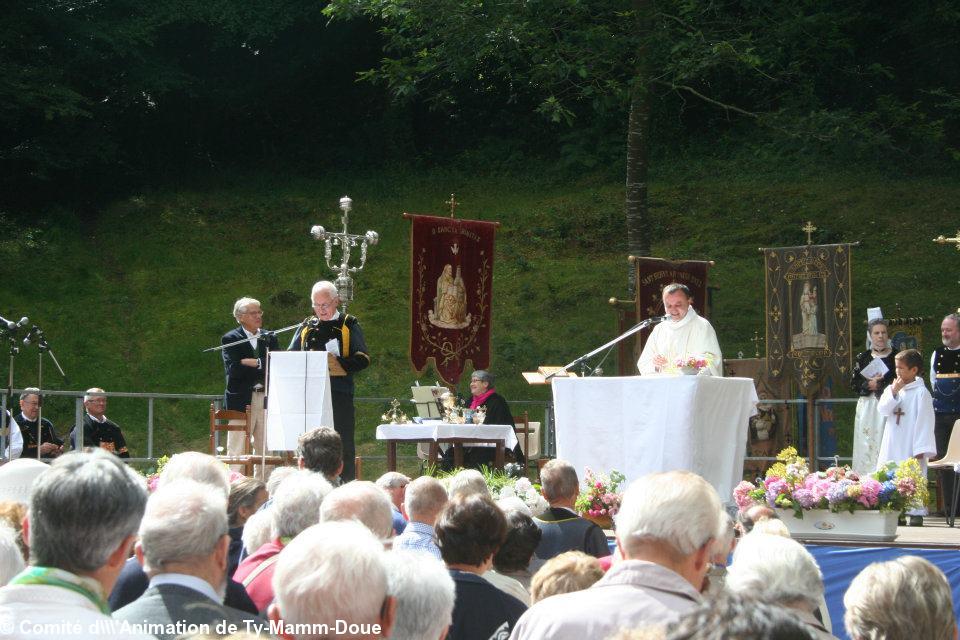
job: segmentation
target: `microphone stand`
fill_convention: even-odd
[[[297,323],[274,331],[266,331],[262,329],[254,337],[267,339],[270,335],[278,335],[295,329],[300,326],[302,322]],[[249,338],[244,338],[233,342],[204,349],[201,351],[202,353],[218,351],[240,344],[249,340]]]
[[[32,339],[36,340],[38,351],[38,378],[37,382],[38,394],[38,410],[36,440],[37,444],[37,460],[41,459],[42,437],[43,401],[42,366],[44,352],[49,353],[54,364],[65,381],[67,381],[67,377],[46,340],[43,330],[34,324],[23,342],[25,346],[29,345]],[[83,434],[78,434],[81,438]]]
[[[577,365],[581,365],[581,375],[585,375],[588,368],[585,361],[605,349],[611,348],[618,343],[627,338],[650,326],[658,323],[664,320],[664,316],[655,316],[644,320],[612,340],[589,352],[580,356],[560,369],[545,377],[545,382]]]
[[[8,382],[4,394],[3,408],[0,412],[0,461],[6,454],[9,442],[9,424],[12,419],[12,413],[10,413],[14,375],[14,365],[15,357],[19,352],[19,347],[17,339],[17,332],[29,320],[25,317],[19,322],[14,322],[0,316],[0,331],[5,331],[9,345],[9,359]]]

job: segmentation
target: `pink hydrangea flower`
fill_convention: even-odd
[[[750,492],[755,490],[756,488],[752,483],[745,481],[741,481],[735,488],[733,493],[734,499],[739,509],[742,511],[754,504],[753,500],[749,495]]]
[[[879,500],[879,496],[882,486],[880,482],[872,478],[865,478],[861,480],[861,495],[858,501],[869,509],[877,506]]]

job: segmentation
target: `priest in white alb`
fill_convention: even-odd
[[[934,434],[935,417],[932,397],[918,374],[924,363],[919,351],[911,348],[897,353],[895,359],[896,377],[891,385],[884,390],[878,402],[878,412],[887,418],[878,456],[878,466],[883,466],[888,462],[900,462],[914,456],[919,460],[924,478],[927,471],[927,460],[936,456],[936,446]],[[906,512],[911,518],[911,526],[922,526],[922,517],[927,511],[925,507]]]
[[[656,325],[647,340],[637,364],[640,375],[677,372],[679,370],[678,361],[692,358],[705,358],[709,363],[700,371],[701,375],[722,376],[722,356],[715,331],[709,321],[699,315],[691,305],[692,297],[689,288],[682,284],[673,283],[664,287],[662,297],[665,311],[669,319]]]

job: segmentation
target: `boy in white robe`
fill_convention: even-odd
[[[715,331],[709,321],[699,315],[691,306],[692,298],[690,291],[685,285],[674,283],[664,288],[662,297],[665,311],[670,318],[654,327],[645,344],[637,364],[639,373],[645,375],[656,373],[677,371],[675,364],[677,359],[704,355],[710,359],[710,364],[701,370],[701,374],[722,376],[722,356]]]
[[[936,456],[936,446],[934,434],[935,417],[932,397],[918,374],[924,363],[918,350],[908,349],[897,354],[895,360],[897,378],[885,389],[878,402],[878,412],[887,418],[886,425],[878,456],[878,465],[891,461],[899,462],[914,456],[919,460],[924,477],[927,471],[927,460]],[[908,511],[911,526],[922,526],[922,516],[927,514],[927,508]]]

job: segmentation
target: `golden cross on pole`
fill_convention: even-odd
[[[817,230],[817,227],[813,226],[811,221],[807,221],[805,225],[800,229],[807,234],[807,244],[810,245],[812,244],[812,240],[811,235],[813,232]]]
[[[455,210],[458,205],[463,204],[456,201],[455,198],[455,194],[451,193],[449,201],[445,201],[445,204],[449,205],[450,209],[450,217],[453,218],[455,214]]]
[[[955,245],[958,250],[960,250],[960,230],[958,230],[956,236],[951,238],[946,238],[943,234],[934,239],[933,241],[939,244],[947,244],[951,243]]]
[[[754,343],[755,351],[755,358],[760,358],[759,345],[762,339],[759,336],[759,332],[755,329],[754,336],[750,341]]]

